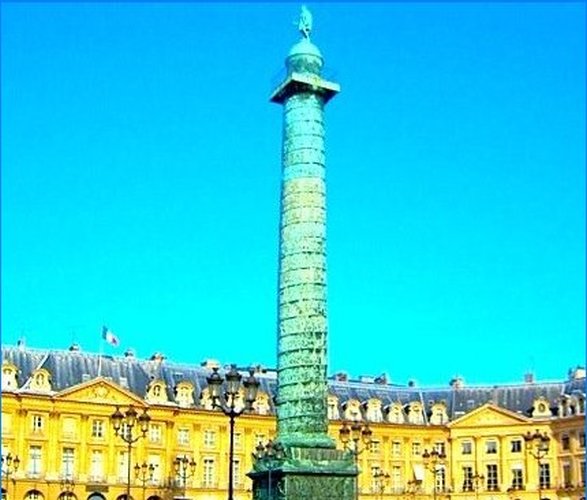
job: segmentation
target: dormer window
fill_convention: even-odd
[[[432,405],[430,420],[431,425],[445,425],[448,421],[448,417],[446,411],[446,405],[443,403],[436,403]]]
[[[154,380],[149,386],[146,397],[146,400],[150,402],[167,402],[167,396],[164,382],[160,380]]]
[[[51,391],[50,381],[50,377],[49,373],[44,369],[37,369],[32,375],[30,385],[31,389],[39,391]]]
[[[184,381],[179,383],[176,387],[176,401],[180,407],[189,407],[195,405],[193,395],[194,389],[192,384]]]
[[[404,415],[403,410],[400,404],[396,403],[391,405],[389,409],[388,418],[389,423],[398,423],[396,424],[404,423]]]
[[[551,416],[550,404],[544,397],[540,397],[534,401],[533,409],[532,413],[532,417],[547,417]]]
[[[257,413],[261,415],[265,415],[269,413],[269,399],[267,394],[259,392],[257,398],[254,403],[253,406]]]
[[[413,402],[409,404],[408,419],[408,423],[413,424],[423,424],[424,420],[422,408],[421,404],[417,402]]]
[[[15,366],[11,364],[4,364],[2,370],[2,390],[9,390],[17,388],[17,371]]]
[[[367,420],[371,422],[383,422],[383,417],[381,409],[381,401],[373,398],[367,402]]]
[[[340,419],[340,415],[338,407],[338,398],[335,396],[329,395],[327,399],[327,411],[328,419],[332,420],[336,420]]]
[[[345,404],[344,419],[352,421],[361,421],[362,419],[361,406],[359,401],[355,400],[350,400]]]

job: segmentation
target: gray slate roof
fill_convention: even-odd
[[[158,378],[166,384],[168,401],[174,401],[174,388],[180,381],[187,381],[193,384],[197,401],[202,390],[207,387],[206,378],[210,373],[210,369],[202,366],[175,363],[164,359],[139,359],[133,356],[119,356],[101,355],[74,350],[58,350],[36,349],[20,346],[2,346],[2,363],[9,362],[18,368],[18,390],[26,392],[29,378],[35,369],[44,368],[51,374],[52,389],[57,392],[88,381],[100,375],[129,390],[140,398],[144,398],[150,382]],[[328,379],[330,393],[337,396],[340,405],[352,398],[364,402],[372,398],[379,399],[384,407],[399,401],[404,406],[411,402],[420,401],[425,409],[435,402],[445,402],[450,421],[490,401],[491,403],[528,416],[536,398],[543,396],[549,401],[555,415],[562,395],[585,397],[585,378],[552,382],[539,382],[489,386],[428,388],[392,385],[373,382],[348,381]],[[276,388],[276,372],[272,370],[262,370],[256,374],[260,382],[262,391],[274,395]],[[271,400],[271,413],[275,409]]]

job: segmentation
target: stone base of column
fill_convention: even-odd
[[[247,475],[253,480],[253,500],[355,500],[355,485],[358,473],[357,467],[351,454],[339,450],[319,448],[286,448],[285,457],[280,459],[272,458],[262,458],[255,461],[253,471]]]

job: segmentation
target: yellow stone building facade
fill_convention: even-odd
[[[3,348],[2,387],[2,441],[3,497],[19,500],[123,500],[129,487],[132,500],[223,499],[227,497],[229,440],[227,416],[212,408],[205,381],[214,363],[191,366],[172,364],[159,355],[142,361],[129,354],[120,358],[81,353],[75,346],[69,351],[29,349],[19,346]],[[363,499],[432,500],[584,500],[585,472],[585,370],[576,368],[564,381],[541,383],[531,380],[507,386],[467,387],[458,379],[443,389],[393,385],[383,378],[351,380],[341,373],[331,379],[328,404],[331,434],[343,448],[339,432],[344,422],[357,422],[356,429],[371,429],[369,445],[358,436],[356,456],[360,470],[358,496]],[[275,433],[273,398],[276,373],[258,367],[256,376],[262,382],[254,413],[245,413],[236,420],[234,478],[237,499],[251,499],[251,482],[247,477],[257,445],[267,443]],[[110,418],[117,408],[125,412],[130,406],[151,416],[146,434],[129,447],[126,442],[114,434]],[[549,436],[548,450],[531,449],[528,436]],[[355,443],[351,434],[347,446]]]

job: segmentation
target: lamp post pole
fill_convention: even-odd
[[[130,496],[131,474],[131,457],[132,445],[140,439],[146,436],[151,418],[144,409],[142,414],[139,417],[137,412],[131,404],[124,415],[117,406],[115,411],[110,417],[115,434],[115,436],[120,436],[124,442],[128,444],[127,471],[126,500],[131,500]],[[135,435],[135,430],[138,425],[138,431]]]
[[[188,479],[194,476],[196,467],[196,462],[193,458],[189,459],[185,454],[183,457],[178,457],[173,461],[174,469],[177,475],[181,478],[181,482],[183,489],[183,497],[185,500],[186,496],[187,479]]]
[[[10,478],[18,469],[20,464],[20,460],[17,454],[13,456],[10,452],[5,455],[2,455],[1,460],[2,465],[1,469],[2,473],[2,479],[6,479],[6,491],[8,494],[8,487]],[[15,481],[13,478],[13,482],[15,486]],[[14,489],[15,491],[16,485]]]
[[[475,496],[476,500],[478,500],[479,490],[483,481],[484,481],[484,476],[475,472],[475,474],[471,476],[472,485],[474,489],[475,493]]]
[[[155,466],[154,464],[148,464],[144,461],[141,465],[135,464],[134,468],[135,474],[135,478],[141,482],[143,495],[142,496],[143,500],[145,500],[145,493],[146,483],[149,481],[153,481]]]
[[[538,467],[538,500],[542,500],[541,460],[548,454],[550,438],[545,432],[541,433],[537,430],[533,433],[528,431],[524,438],[526,446],[526,450],[536,459]]]
[[[358,458],[359,454],[369,447],[372,441],[372,431],[368,424],[364,424],[360,422],[353,421],[350,426],[344,421],[339,431],[339,437],[345,449],[351,452],[354,456],[355,464],[358,470]],[[359,495],[358,478],[358,474],[355,483],[355,497],[357,500]],[[362,449],[359,447],[361,441],[364,445]]]
[[[446,457],[444,453],[440,452],[434,449],[429,453],[428,450],[424,450],[422,457],[425,465],[433,474],[433,500],[436,500],[437,494],[437,481],[438,465],[443,464]]]
[[[376,481],[377,492],[378,498],[383,498],[383,496],[386,484],[390,480],[390,475],[386,472],[380,469],[378,469],[373,472],[373,477]]]
[[[234,488],[233,468],[234,466],[234,433],[235,419],[240,416],[243,412],[253,410],[253,405],[256,399],[259,386],[259,382],[254,376],[254,368],[249,369],[249,375],[243,382],[241,374],[237,370],[235,365],[231,365],[230,370],[225,374],[224,379],[218,372],[218,367],[213,368],[212,374],[206,378],[210,391],[213,408],[220,408],[230,421],[229,470],[228,500],[233,500]],[[236,404],[241,388],[241,381],[244,388],[244,405],[238,408]],[[221,390],[225,382],[225,390]]]

